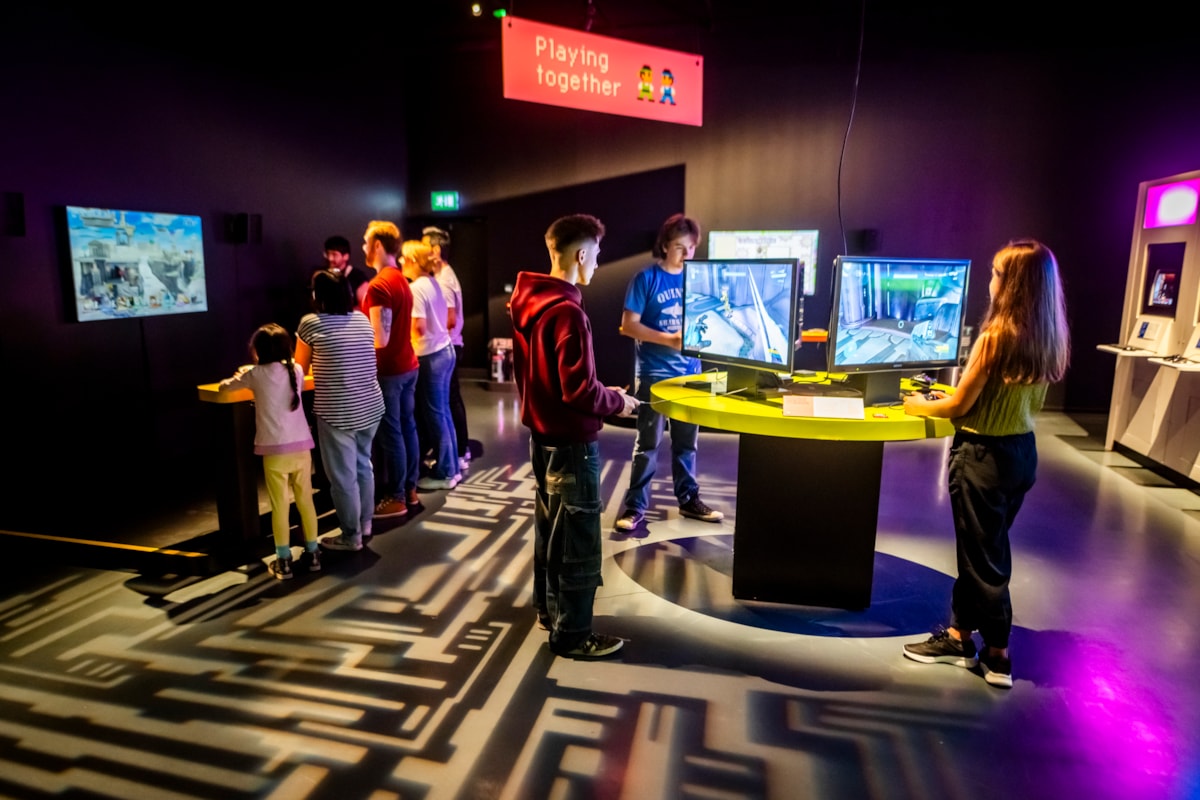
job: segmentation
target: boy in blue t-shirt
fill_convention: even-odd
[[[699,360],[681,355],[684,261],[693,257],[700,234],[699,224],[682,214],[675,214],[667,219],[660,228],[653,251],[656,261],[634,277],[627,290],[620,331],[637,341],[637,377],[635,395],[642,403],[638,410],[637,433],[629,488],[624,497],[623,509],[614,526],[617,531],[630,532],[642,524],[649,501],[649,490],[657,465],[657,451],[664,429],[664,417],[650,405],[649,388],[657,381],[700,372]],[[701,502],[695,474],[698,425],[672,420],[670,424],[673,488],[683,516],[710,522],[720,522],[724,515]]]

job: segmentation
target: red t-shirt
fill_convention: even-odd
[[[418,363],[411,340],[411,326],[413,298],[410,288],[400,269],[386,266],[370,281],[362,306],[362,312],[370,318],[370,309],[377,306],[392,309],[391,329],[388,346],[376,350],[379,377],[383,377],[404,374],[418,368]]]

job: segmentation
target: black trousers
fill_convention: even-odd
[[[449,399],[450,411],[458,445],[458,457],[463,458],[469,449],[469,438],[465,405],[461,393],[459,378],[459,366],[462,362],[463,345],[455,345],[456,361],[454,370],[451,377]]]
[[[979,630],[986,645],[998,648],[1007,648],[1012,624],[1012,610],[1009,590],[1012,568],[1010,529],[1028,491],[1034,485],[1037,461],[1034,433],[998,437],[959,432],[954,439],[949,458],[949,492],[955,525],[958,575],[953,588],[951,625],[963,631]]]

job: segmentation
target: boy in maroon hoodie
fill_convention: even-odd
[[[579,287],[590,284],[605,229],[597,218],[580,214],[557,219],[545,235],[551,262],[550,274],[519,272],[509,306],[514,328],[514,376],[521,400],[522,423],[531,430],[531,460],[536,482],[535,515],[534,604],[540,623],[550,631],[549,644],[554,654],[576,658],[600,658],[619,651],[624,640],[591,631],[594,592],[601,583],[601,542],[598,433],[604,416],[633,416],[640,403],[620,389],[603,387],[596,379],[590,322],[584,311]]]

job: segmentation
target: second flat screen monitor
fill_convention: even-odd
[[[802,290],[804,295],[811,296],[815,294],[817,251],[819,232],[815,230],[728,230],[724,231],[710,231],[708,241],[708,258],[712,260],[726,259],[793,258],[798,260],[803,270]]]
[[[835,372],[866,372],[896,369],[922,369],[955,366],[958,359],[969,266],[969,260],[902,259],[850,256],[842,256],[837,259],[834,278],[835,297],[828,343],[828,369]]]
[[[797,322],[796,312],[798,292],[803,280],[803,270],[796,259],[726,259],[720,260],[686,261],[684,274],[683,353],[710,361],[779,372],[792,372]]]

